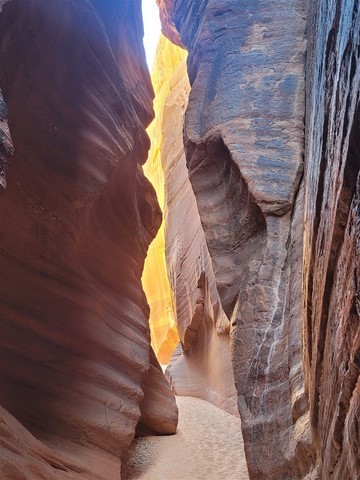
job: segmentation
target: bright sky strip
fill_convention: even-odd
[[[147,61],[150,72],[152,67],[154,59],[156,48],[158,43],[161,30],[161,26],[159,16],[159,11],[155,0],[142,0],[142,6],[144,29],[144,44]]]

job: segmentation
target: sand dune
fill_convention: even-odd
[[[172,436],[162,437],[143,437],[135,440],[124,463],[123,480],[249,480],[243,447],[240,420],[205,401],[189,397],[177,397],[177,402],[179,409],[179,420],[178,433]]]

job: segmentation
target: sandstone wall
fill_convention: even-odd
[[[164,217],[159,230],[150,246],[145,263],[142,282],[150,308],[150,325],[152,344],[157,357],[162,364],[167,365],[179,339],[176,326],[176,317],[173,296],[167,272],[165,249],[165,219]],[[163,133],[162,126],[164,105],[170,90],[169,79],[177,69],[179,64],[186,55],[186,50],[174,47],[163,35],[159,41],[151,75],[152,84],[155,92],[154,105],[155,118],[147,129],[151,142],[148,159],[144,166],[144,173],[155,188],[160,207],[163,212],[165,208],[165,181],[162,163],[162,145]],[[168,125],[169,129],[175,128],[173,125]]]
[[[304,128],[304,91],[306,10],[304,1],[272,2],[269,10],[269,2],[223,1],[192,2],[184,0],[173,3],[172,18],[189,52],[188,71],[192,89],[186,114],[184,135],[188,170],[211,258],[222,305],[232,324],[232,357],[250,478],[266,479],[302,478],[311,470],[312,455],[301,361],[301,270],[303,189],[302,185]]]
[[[7,110],[5,102],[4,102],[1,90],[0,91],[0,187],[1,191],[6,188],[6,173],[8,162],[13,153],[13,146],[12,141],[9,130],[7,118]]]
[[[310,401],[311,423],[319,464],[319,479],[351,479],[360,478],[360,434],[359,430],[360,408],[360,308],[359,300],[360,242],[360,109],[359,101],[360,81],[360,25],[359,2],[353,1],[331,3],[321,0],[313,4],[310,14],[308,63],[305,183],[306,187],[304,253],[304,346],[306,373],[306,386]]]
[[[195,197],[189,181],[182,138],[183,128],[183,118],[190,90],[186,69],[186,52],[162,37],[159,44],[152,76],[155,81],[155,107],[158,111],[157,122],[151,137],[156,146],[160,140],[156,161],[159,169],[163,169],[163,182],[165,182],[165,244],[168,272],[173,294],[173,302],[178,332],[181,341],[167,371],[168,377],[176,394],[193,396],[205,399],[232,413],[237,413],[236,402],[236,395],[230,357],[229,335],[230,323],[222,310],[215,282],[215,278],[198,211]]]
[[[212,262],[222,305],[232,324],[232,357],[250,477],[254,479],[355,478],[360,477],[359,450],[359,247],[359,21],[359,2],[318,0],[309,4],[305,1],[276,2],[161,0],[163,31],[177,44],[176,31],[189,52],[188,67],[191,90],[185,121],[184,137],[188,169]]]
[[[0,394],[1,414],[0,475],[2,479],[28,478],[119,479],[120,458],[132,439],[139,420],[149,429],[164,433],[175,432],[177,411],[173,397],[149,345],[148,307],[140,282],[146,251],[162,220],[154,190],[143,175],[141,164],[145,161],[149,143],[145,130],[152,116],[152,92],[142,44],[142,27],[140,1],[60,0],[13,0],[0,7],[0,86],[7,108],[7,117],[15,153],[9,162],[11,146],[4,104],[0,98],[0,161],[9,163],[6,173],[7,186],[0,198],[1,275]]]

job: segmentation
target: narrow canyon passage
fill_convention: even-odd
[[[177,402],[179,409],[179,418],[178,431],[176,435],[165,437],[153,436],[137,438],[133,443],[124,462],[123,473],[123,480],[248,480],[248,476],[241,431],[240,419],[223,411],[206,401],[190,397],[177,397]]]
[[[127,480],[143,479],[148,480],[190,480],[248,479],[240,420],[237,409],[235,389],[230,358],[229,322],[222,310],[215,285],[214,275],[194,196],[188,176],[182,138],[184,119],[190,88],[186,67],[187,52],[161,35],[152,68],[151,77],[155,93],[154,106],[155,118],[147,130],[151,143],[148,159],[144,166],[144,173],[155,189],[163,215],[162,225],[149,248],[142,277],[142,283],[150,308],[150,326],[152,347],[164,369],[167,363],[166,375],[177,398],[179,417],[177,433],[171,436],[141,436],[135,439],[125,459],[122,475]]]
[[[360,480],[360,0],[79,0],[0,0],[0,480]],[[154,6],[162,32],[150,75],[145,56],[143,7]]]

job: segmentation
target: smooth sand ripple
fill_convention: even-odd
[[[177,402],[179,409],[179,417],[178,434],[171,436],[156,437],[154,436],[139,438],[135,440],[124,463],[123,480],[249,480],[243,447],[240,420],[205,401],[190,397],[177,397]]]

